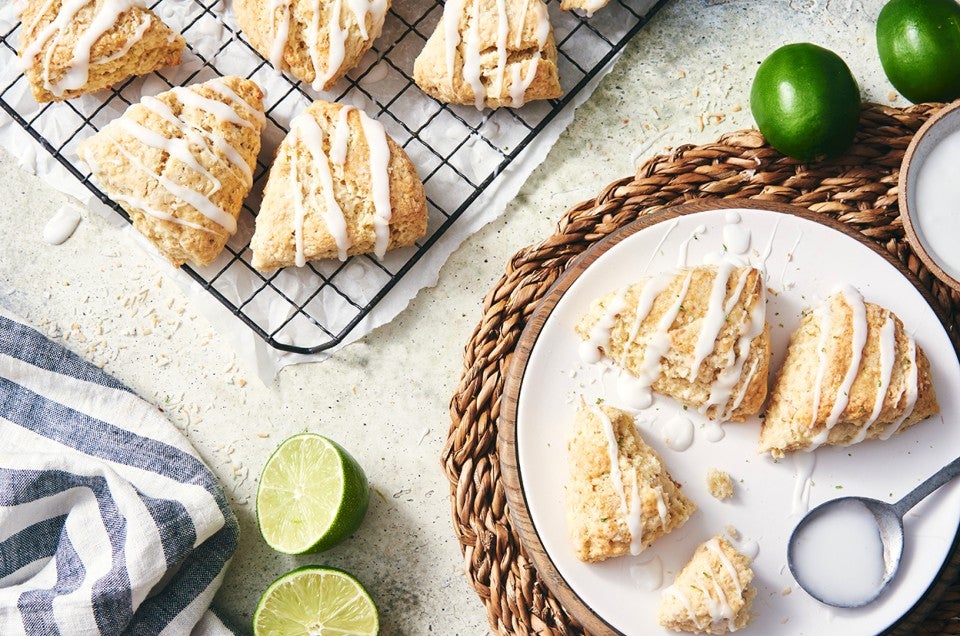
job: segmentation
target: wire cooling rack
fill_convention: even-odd
[[[521,108],[479,112],[471,107],[443,105],[423,94],[411,79],[413,61],[440,20],[443,4],[437,0],[416,0],[393,3],[381,36],[360,63],[327,94],[314,94],[310,88],[277,72],[247,43],[224,0],[159,0],[149,7],[171,27],[182,32],[188,44],[181,64],[69,102],[39,105],[33,101],[16,57],[20,24],[9,19],[0,39],[0,107],[102,202],[129,221],[127,214],[90,180],[85,166],[77,161],[76,146],[145,95],[223,75],[240,75],[256,81],[265,90],[266,127],[252,191],[238,220],[239,229],[216,262],[205,268],[182,267],[191,278],[274,348],[299,353],[315,353],[336,346],[355,328],[459,218],[475,210],[485,189],[498,187],[498,179],[549,123],[587,86],[666,0],[613,0],[590,20],[560,10],[558,1],[550,0],[548,7],[559,54],[558,64],[564,96],[560,99],[530,103]],[[321,261],[264,275],[251,267],[249,243],[269,163],[292,118],[318,96],[355,105],[375,114],[415,163],[427,191],[429,217],[427,234],[415,246],[391,252],[381,261],[369,256],[355,256],[345,262]]]

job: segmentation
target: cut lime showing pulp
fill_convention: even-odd
[[[377,609],[368,593],[354,577],[338,569],[316,566],[305,566],[283,575],[269,586],[260,598],[253,618],[254,636],[375,636],[379,630]]]
[[[268,460],[262,471],[257,496],[257,517],[262,536],[273,549],[290,555],[326,550],[341,542],[359,527],[369,505],[369,488],[365,474],[354,458],[336,443],[320,435],[306,433],[291,437],[283,442]]]

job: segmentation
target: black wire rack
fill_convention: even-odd
[[[123,209],[90,181],[90,173],[77,159],[76,146],[145,95],[223,75],[240,75],[256,81],[265,91],[266,126],[252,191],[238,220],[239,228],[219,258],[209,267],[181,269],[273,348],[296,353],[318,353],[340,344],[424,257],[454,224],[475,214],[501,184],[509,166],[611,61],[666,0],[613,0],[589,19],[559,10],[559,2],[550,0],[548,7],[559,54],[558,65],[564,94],[560,99],[529,103],[521,108],[484,111],[439,103],[421,92],[411,79],[413,61],[442,17],[442,2],[435,0],[396,2],[389,12],[381,36],[360,63],[328,93],[320,94],[273,69],[244,38],[223,0],[159,0],[150,6],[170,27],[181,31],[188,44],[183,63],[96,93],[61,103],[36,104],[16,58],[20,24],[11,19],[0,37],[0,107],[101,202],[129,221]],[[383,260],[361,255],[344,261],[321,261],[264,275],[251,267],[249,243],[269,163],[293,116],[317,97],[353,104],[376,116],[416,165],[427,191],[429,217],[427,234],[414,247],[389,252]]]

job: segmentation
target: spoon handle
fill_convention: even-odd
[[[914,489],[893,505],[894,509],[901,518],[920,501],[958,475],[960,475],[960,456],[938,471]]]

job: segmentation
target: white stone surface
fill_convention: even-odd
[[[452,529],[448,488],[439,460],[449,423],[448,404],[460,372],[463,348],[480,316],[481,301],[515,250],[548,236],[566,207],[597,194],[607,183],[633,172],[641,161],[671,145],[709,142],[725,132],[751,126],[749,91],[756,65],[777,46],[792,41],[811,41],[835,50],[849,63],[867,100],[904,105],[884,79],[875,51],[873,27],[880,0],[759,1],[755,0],[674,0],[637,37],[503,216],[466,242],[445,265],[436,288],[424,290],[396,320],[323,363],[286,368],[270,387],[260,384],[252,370],[241,368],[231,350],[126,233],[89,212],[71,238],[58,247],[43,242],[43,226],[67,199],[17,168],[15,159],[0,153],[0,291],[8,294],[14,309],[47,333],[97,363],[165,410],[222,479],[242,526],[241,542],[217,602],[230,620],[247,629],[259,594],[273,578],[300,564],[324,563],[350,570],[366,584],[379,605],[384,634],[485,634],[489,630],[483,606],[463,575],[462,558]],[[370,511],[360,530],[344,544],[324,554],[295,559],[270,552],[258,535],[253,502],[260,468],[275,446],[289,435],[304,429],[330,435],[351,451],[366,470],[374,489]]]

